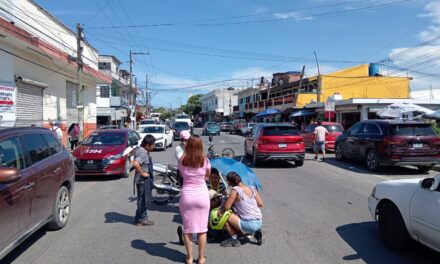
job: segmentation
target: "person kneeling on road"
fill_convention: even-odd
[[[223,207],[219,212],[220,215],[229,210],[234,206],[235,213],[232,213],[225,224],[225,229],[231,237],[221,243],[221,246],[226,247],[239,247],[241,244],[236,235],[240,233],[244,235],[249,234],[254,234],[254,238],[257,240],[257,244],[261,245],[263,241],[262,232],[262,214],[260,208],[263,208],[263,202],[257,190],[252,186],[246,186],[241,181],[241,177],[235,172],[229,172],[227,175],[227,182],[233,188]]]

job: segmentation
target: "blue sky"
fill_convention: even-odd
[[[270,76],[272,72],[299,71],[306,64],[306,74],[315,75],[317,70],[312,51],[317,53],[322,72],[327,72],[361,63],[377,62],[408,48],[440,36],[440,3],[435,1],[373,0],[334,0],[275,1],[263,0],[186,1],[102,0],[81,0],[69,1],[37,0],[35,1],[72,28],[78,22],[84,25],[86,38],[102,54],[113,54],[123,62],[122,68],[128,68],[128,50],[148,51],[149,55],[135,57],[134,71],[141,85],[145,85],[145,77],[148,73],[148,86],[156,92],[152,102],[154,106],[176,107],[186,100],[190,94],[203,93],[215,88],[234,87],[240,88],[256,83],[260,76]],[[436,40],[411,52],[396,55],[393,60],[402,65],[412,65],[405,62],[439,48]],[[413,89],[425,89],[431,84],[438,82],[438,78],[427,78],[413,81]],[[437,66],[438,61],[433,61],[433,66],[419,71],[427,72]],[[389,74],[397,75],[405,73],[390,69]]]

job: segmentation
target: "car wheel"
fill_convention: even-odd
[[[172,139],[169,145],[169,147],[173,147],[173,141]]]
[[[130,160],[128,157],[125,161],[124,173],[121,175],[124,179],[125,178],[129,177],[131,167],[130,166]]]
[[[424,173],[428,172],[433,169],[433,166],[417,166],[418,170],[421,172],[426,172]]]
[[[254,165],[255,167],[256,165],[256,167],[260,165],[260,160],[259,160],[255,149],[254,148],[252,157],[252,161]]]
[[[304,165],[304,160],[297,160],[296,162],[295,160],[295,164],[298,168],[299,167]]]
[[[335,148],[335,155],[336,159],[341,161],[345,159],[345,155],[344,157],[342,146],[339,144],[337,144]]]
[[[380,233],[386,245],[396,250],[402,250],[408,248],[412,241],[409,235],[403,219],[399,210],[392,202],[388,202],[379,207],[378,218],[378,225]]]
[[[377,171],[379,168],[379,166],[376,153],[372,150],[371,150],[367,152],[366,159],[366,164],[368,169],[373,172]]]
[[[47,224],[47,228],[51,230],[58,230],[63,228],[67,224],[70,214],[70,193],[69,189],[65,186],[61,186],[57,193],[55,202],[52,214],[52,220]]]

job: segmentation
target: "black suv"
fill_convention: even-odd
[[[354,125],[347,131],[337,138],[335,146],[335,155],[338,160],[342,160],[346,158],[359,159],[365,161],[367,167],[370,171],[374,171],[378,170],[380,166],[391,166],[410,165],[415,166],[422,171],[429,171],[432,167],[440,162],[440,139],[433,130],[430,124],[416,121],[394,120],[369,120],[359,122]]]

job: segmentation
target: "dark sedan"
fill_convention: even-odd
[[[203,131],[203,135],[220,135],[220,127],[218,123],[212,122],[207,122],[204,127]]]
[[[173,127],[174,135],[174,140],[180,140],[180,133],[185,130],[189,131],[191,134],[191,128],[188,124],[187,122],[176,122]]]

